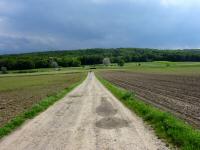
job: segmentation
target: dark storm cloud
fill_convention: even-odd
[[[184,3],[182,0],[141,0],[139,1],[133,0],[61,0],[57,1],[53,0],[2,0],[0,3],[0,53],[10,53],[59,49],[73,49],[99,47],[143,47],[166,48],[195,48],[200,47],[200,29],[199,31],[200,21],[198,18],[200,14],[200,2],[193,0]]]

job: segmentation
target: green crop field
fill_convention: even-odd
[[[0,81],[1,85],[0,88],[0,92],[4,91],[8,91],[17,90],[23,89],[28,87],[28,88],[36,86],[44,87],[54,85],[62,85],[63,83],[66,84],[66,80],[67,81],[73,77],[73,75],[77,76],[77,74],[82,74],[80,73],[68,73],[64,74],[64,73],[62,74],[47,74],[33,75],[27,74],[29,75],[18,76],[20,75],[14,76],[0,77]]]
[[[200,62],[177,62],[159,61],[155,61],[153,62],[141,62],[127,63],[122,67],[117,66],[116,64],[112,64],[111,66],[106,67],[102,65],[98,65],[97,68],[101,70],[123,70],[135,72],[152,73],[172,74],[176,74],[193,75],[200,75]]]

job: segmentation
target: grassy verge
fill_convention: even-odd
[[[2,127],[0,129],[0,139],[5,136],[12,132],[14,130],[25,122],[26,120],[31,119],[38,115],[40,113],[47,109],[50,106],[54,104],[54,103],[62,98],[68,93],[72,90],[82,82],[83,82],[84,78],[82,80],[77,83],[72,84],[72,85],[65,89],[51,96],[45,98],[38,103],[32,106],[32,107],[21,114],[12,119],[6,124]]]
[[[158,137],[159,137],[166,140],[166,141],[183,150],[200,150],[200,131],[197,129],[195,129],[172,115],[170,113],[164,112],[158,109],[135,98],[134,94],[127,91],[112,84],[106,80],[98,76],[98,78],[105,87],[109,90],[126,106],[131,110],[135,112],[137,115],[141,117],[153,127]]]

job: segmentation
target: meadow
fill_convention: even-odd
[[[122,67],[118,66],[117,64],[113,64],[110,66],[106,67],[102,65],[98,65],[97,68],[97,69],[104,70],[122,70],[136,72],[152,73],[167,74],[175,74],[194,75],[200,75],[200,62],[178,62],[160,61],[155,61],[153,62],[142,62],[124,63],[126,64]]]

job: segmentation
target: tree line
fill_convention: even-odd
[[[102,64],[104,58],[110,58],[111,63],[115,63],[122,64],[125,62],[137,62],[160,61],[176,61],[174,62],[183,61],[200,61],[200,50],[160,50],[154,49],[132,48],[118,48],[116,49],[92,49],[78,50],[54,51],[46,52],[32,53],[12,55],[0,55],[0,68],[5,67],[9,70],[21,70],[26,69],[43,68],[47,68],[51,67],[52,62],[57,62],[58,66],[65,67],[76,67],[88,65]]]

